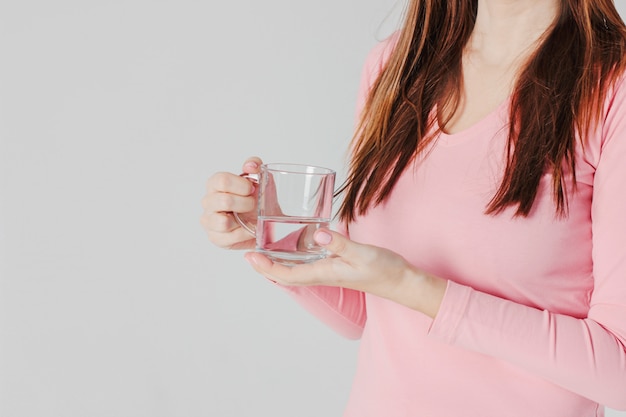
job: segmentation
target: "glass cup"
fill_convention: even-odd
[[[283,163],[269,163],[261,166],[259,174],[240,174],[258,185],[257,202],[256,225],[253,219],[247,219],[242,214],[232,213],[241,226],[256,238],[256,251],[263,253],[275,262],[288,265],[312,262],[326,257],[327,251],[315,243],[313,235],[317,229],[329,227],[332,214],[332,203],[334,191],[335,171],[327,168],[306,165]]]

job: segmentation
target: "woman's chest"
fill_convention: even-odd
[[[349,226],[351,238],[358,241],[388,248],[400,254],[413,264],[433,274],[471,286],[476,289],[531,305],[583,316],[593,286],[591,254],[591,205],[592,185],[579,183],[575,192],[570,192],[570,210],[568,218],[561,218],[556,215],[551,189],[551,175],[543,175],[533,210],[528,217],[513,217],[514,208],[497,215],[485,215],[485,210],[497,188],[502,175],[502,149],[497,149],[497,141],[485,140],[481,143],[454,144],[460,146],[435,146],[429,154],[403,174],[389,199]]]

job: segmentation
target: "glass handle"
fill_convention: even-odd
[[[240,217],[238,213],[234,212],[232,214],[241,227],[253,236],[256,237],[256,227],[248,222],[244,220]],[[251,174],[243,173],[239,175],[246,178],[255,184],[259,183],[259,174]]]

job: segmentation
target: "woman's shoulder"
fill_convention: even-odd
[[[400,35],[400,31],[394,31],[389,35],[376,43],[371,49],[368,56],[368,60],[375,60],[381,62],[383,62],[387,60],[398,42]]]
[[[598,120],[592,121],[583,143],[585,144],[584,149],[585,158],[592,166],[597,168],[604,152],[614,153],[608,148],[621,147],[626,146],[626,72],[622,72],[610,74],[603,95],[600,99],[602,103],[601,113]]]
[[[613,104],[622,97],[626,96],[626,71],[623,70],[617,73],[609,73],[610,79],[604,94],[605,112],[609,112]]]
[[[610,78],[607,83],[604,92],[601,123],[606,129],[606,125],[614,122],[616,118],[621,119],[626,118],[626,71],[621,71],[618,73],[609,74]]]
[[[366,58],[364,68],[372,82],[382,70],[389,59],[398,41],[399,35],[399,31],[395,31],[380,41],[379,41],[371,48]]]

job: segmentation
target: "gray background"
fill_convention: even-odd
[[[287,0],[221,2],[185,0],[17,1],[2,0],[0,7],[0,417],[171,416],[340,416],[354,371],[357,343],[338,337],[259,276],[242,260],[242,253],[222,251],[211,246],[198,222],[207,176],[218,170],[238,171],[245,157],[258,154],[268,161],[306,162],[337,168],[342,179],[346,146],[352,133],[355,97],[361,66],[368,50],[396,26],[403,1],[357,0],[302,2]],[[626,413],[608,412],[615,417]]]

